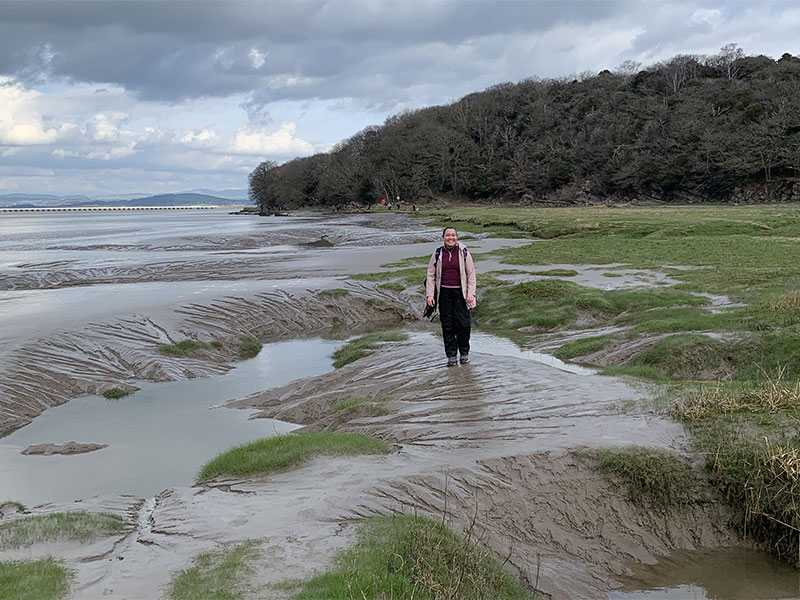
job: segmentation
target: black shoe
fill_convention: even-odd
[[[465,364],[469,363],[469,354],[467,353],[465,354],[461,354],[460,358],[460,362],[461,364]]]
[[[447,367],[452,367],[457,365],[458,361],[456,357],[448,357],[447,363]]]

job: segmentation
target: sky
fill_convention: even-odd
[[[795,1],[571,0],[272,0],[246,1],[0,0],[0,194],[21,193],[110,197],[117,194],[157,194],[204,188],[218,190],[247,188],[247,176],[262,160],[284,161],[330,150],[335,144],[403,110],[448,103],[493,85],[533,77],[547,79],[614,69],[626,60],[647,66],[680,54],[714,55],[726,44],[735,43],[748,55],[799,55],[800,3]]]

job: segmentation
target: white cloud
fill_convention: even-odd
[[[250,60],[252,67],[257,70],[261,68],[265,64],[268,53],[261,53],[257,48],[251,48],[248,56]]]
[[[278,130],[272,133],[264,131],[252,131],[245,127],[241,128],[237,131],[232,144],[231,151],[235,153],[272,156],[281,156],[286,157],[311,154],[315,151],[313,144],[295,136],[296,126],[294,122],[282,123]]]
[[[193,148],[206,148],[211,149],[217,146],[219,142],[219,137],[216,132],[208,128],[204,128],[195,132],[196,131],[187,131],[179,138],[179,142]]]
[[[37,106],[37,100],[42,95],[38,92],[26,89],[20,84],[8,78],[0,77],[0,145],[20,146],[46,144],[50,144],[73,136],[77,131],[77,127],[73,123],[64,122],[57,124],[46,123]]]

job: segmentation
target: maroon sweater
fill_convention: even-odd
[[[442,265],[442,272],[441,287],[450,287],[461,288],[459,264],[460,256],[460,249],[457,243],[451,252],[446,247],[442,247],[440,258]]]

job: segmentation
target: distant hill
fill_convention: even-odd
[[[218,193],[212,190],[206,190],[210,193],[186,192],[133,197],[122,195],[109,198],[93,198],[78,195],[66,196],[60,196],[44,194],[10,194],[0,195],[0,208],[42,208],[65,207],[106,206],[168,206],[211,205],[222,206],[248,204],[245,190],[224,190]]]

